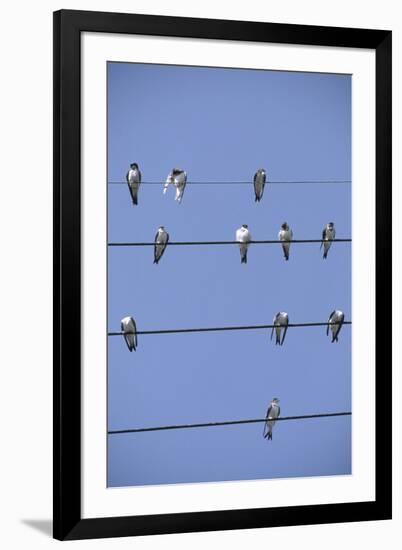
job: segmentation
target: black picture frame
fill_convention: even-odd
[[[392,159],[391,76],[392,31],[188,18],[62,10],[54,13],[54,411],[54,537],[63,540],[236,529],[390,519],[392,512],[392,412],[391,363],[392,359],[391,314],[392,300],[391,165]],[[81,513],[81,226],[80,142],[81,128],[81,60],[80,37],[84,31],[94,32],[244,41],[373,49],[376,56],[376,356],[376,405],[381,401],[381,416],[376,419],[376,501],[283,507],[83,519]]]

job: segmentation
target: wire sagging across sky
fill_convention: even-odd
[[[138,335],[163,334],[206,332],[217,332],[242,330],[271,329],[271,341],[276,332],[275,345],[283,345],[287,331],[289,327],[308,327],[327,326],[326,334],[332,333],[332,343],[339,341],[338,337],[343,324],[351,325],[351,321],[345,321],[345,316],[343,312],[339,310],[333,310],[330,314],[327,322],[293,323],[289,323],[289,315],[285,312],[278,312],[275,316],[272,324],[257,325],[195,328],[170,329],[138,331],[135,319],[131,316],[125,316],[121,321],[121,331],[117,332],[108,332],[108,336],[123,336],[128,348],[130,352],[136,351],[138,344]]]
[[[169,242],[165,243],[165,246],[184,246],[207,245],[238,245],[242,242],[234,240],[236,241],[185,241]],[[322,243],[323,239],[295,239],[290,241],[268,240],[254,240],[248,241],[248,244],[282,244],[288,242],[292,244],[313,243]],[[107,245],[113,247],[136,246],[155,246],[155,242],[112,242]],[[332,239],[332,242],[352,242],[352,238],[340,238],[338,239]]]
[[[248,330],[272,329],[277,327],[277,324],[270,324],[256,325],[234,326],[214,327],[194,328],[169,329],[136,331],[137,336],[138,335],[167,334],[182,333],[211,332],[227,331]],[[318,322],[296,323],[287,323],[289,328],[330,326],[330,322]],[[108,336],[121,336],[128,333],[122,331],[108,332]],[[353,321],[343,321],[342,324],[347,325],[351,325]]]
[[[286,181],[266,181],[267,185],[276,184],[325,184],[347,184],[353,182],[350,180],[290,180]],[[186,185],[254,185],[254,181],[187,181]],[[165,185],[165,181],[142,181],[141,184],[148,185]],[[127,185],[127,181],[109,181],[108,183],[112,185]]]
[[[267,422],[267,417],[262,418],[213,422],[189,424],[183,424],[162,426],[139,428],[115,430],[108,430],[109,435],[157,431],[179,429],[210,427],[245,424],[258,423]],[[323,413],[294,416],[279,417],[275,419],[275,422],[281,421],[300,420],[320,418],[338,417],[345,416],[351,416],[352,412],[348,411],[346,412]]]

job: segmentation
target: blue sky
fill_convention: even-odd
[[[351,76],[339,75],[115,63],[108,63],[108,180],[123,181],[130,162],[138,162],[145,181],[164,181],[169,171],[176,166],[187,170],[189,181],[251,181],[256,170],[264,166],[271,181],[351,180]],[[121,337],[108,338],[108,430],[262,417],[272,396],[280,397],[282,416],[351,410],[351,328],[343,327],[338,344],[331,344],[324,327],[289,329],[284,346],[276,348],[266,330],[139,336],[138,352],[129,353]],[[120,318],[132,314],[140,330],[272,323],[276,311],[288,311],[291,322],[326,321],[332,309],[342,309],[351,320],[351,243],[337,243],[332,248],[325,262],[317,244],[293,244],[287,263],[278,245],[251,245],[247,265],[241,265],[237,246],[168,247],[159,265],[153,265],[153,247],[108,249],[108,331],[120,330]],[[118,486],[343,474],[351,473],[351,419],[345,417],[283,422],[275,425],[272,443],[262,439],[263,424],[193,429],[108,436],[108,486]],[[267,184],[262,202],[255,203],[252,185],[188,185],[181,206],[174,201],[174,190],[162,195],[162,186],[142,184],[138,206],[133,208],[126,185],[108,185],[108,241],[153,241],[158,226],[165,225],[172,241],[234,240],[236,228],[247,222],[254,239],[275,239],[282,221],[288,221],[296,239],[320,238],[324,224],[335,221],[338,237],[351,237],[351,193],[349,184]]]

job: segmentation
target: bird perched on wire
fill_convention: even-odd
[[[329,222],[324,228],[322,234],[322,241],[320,247],[324,247],[323,259],[327,259],[328,252],[331,246],[332,242],[336,235],[335,226],[333,222]]]
[[[271,341],[273,336],[274,331],[275,329],[276,337],[275,345],[283,345],[289,322],[289,318],[288,313],[284,312],[278,312],[275,316],[273,320],[273,325],[271,333]],[[281,340],[281,333],[283,329],[283,334]]]
[[[332,343],[338,342],[338,336],[344,321],[345,316],[343,312],[339,310],[335,310],[331,312],[329,317],[328,322],[326,334],[328,336],[330,328],[332,333]]]
[[[280,413],[279,398],[273,398],[269,405],[266,416],[267,422],[264,424],[263,437],[268,440],[272,440],[272,431],[275,424],[275,420],[279,417]]]
[[[254,176],[254,186],[255,198],[255,202],[260,202],[262,198],[265,186],[266,180],[266,170],[262,168],[258,169]]]
[[[132,163],[128,172],[127,173],[126,178],[133,204],[136,205],[138,204],[138,193],[141,182],[141,173],[137,163]]]
[[[160,226],[157,232],[155,237],[154,254],[154,264],[158,264],[166,248],[167,244],[169,240],[169,235],[163,226]]]
[[[278,234],[278,238],[282,243],[283,241],[282,247],[284,254],[285,260],[288,261],[289,259],[290,241],[292,240],[293,236],[293,232],[290,228],[286,221],[281,226],[281,228]]]
[[[121,328],[125,341],[130,352],[135,351],[137,347],[137,329],[135,321],[132,316],[126,316],[121,321]]]
[[[240,251],[241,263],[247,263],[247,254],[249,243],[252,238],[247,224],[243,224],[236,232],[236,241],[239,242]]]
[[[173,184],[175,186],[176,190],[175,200],[181,203],[186,185],[187,181],[187,174],[184,170],[177,168],[173,168],[169,174],[166,180],[164,187],[163,193],[166,194],[169,184]]]

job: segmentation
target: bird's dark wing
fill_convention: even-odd
[[[281,344],[282,345],[283,345],[285,338],[286,333],[288,329],[288,323],[287,323],[284,328]]]
[[[275,319],[274,319],[272,328],[271,333],[271,341],[272,339],[275,327],[275,324],[277,320],[279,313],[280,312],[278,312],[275,317]]]
[[[134,320],[132,316],[131,318],[134,328],[134,350],[136,350],[137,344],[137,329],[135,320]]]
[[[135,205],[137,200],[136,193],[131,187],[129,180],[129,173],[128,171],[126,177],[129,190],[132,200],[135,203]]]
[[[322,240],[320,245],[320,249],[322,248],[324,239],[325,239],[326,235],[326,228],[324,228],[322,232]]]
[[[121,325],[121,331],[122,329],[124,339],[127,346],[130,352],[131,352],[131,350],[129,342],[126,334],[125,333],[124,326],[122,322]]]
[[[334,309],[330,314],[328,321],[326,335],[327,333],[327,337],[329,333],[329,324],[333,315],[334,315],[335,311]]]
[[[263,432],[263,437],[266,438],[268,434],[268,426],[267,422],[265,422]],[[266,415],[266,416],[267,421],[270,414],[272,408],[269,405]]]
[[[255,173],[253,180],[255,196],[255,199],[258,200],[257,185],[257,173]]]
[[[139,183],[141,183],[142,175],[139,169],[138,171],[138,175]]]
[[[344,314],[343,314],[337,326],[336,332],[334,336],[335,340],[337,338],[343,324],[344,320]]]
[[[170,234],[166,233],[166,241],[163,245],[162,249],[161,250],[160,256],[161,258],[164,253],[167,245],[167,244],[169,240],[169,235]]]
[[[278,406],[278,418],[280,415],[280,406]]]
[[[157,232],[154,239],[154,259],[156,262],[157,258],[157,240],[159,233],[160,232]]]
[[[187,184],[187,177],[185,174],[183,186],[182,188],[181,199],[183,198],[185,189]]]
[[[260,175],[258,172],[256,172],[253,179],[255,196],[256,200],[260,200],[262,197],[264,189],[265,183],[265,175],[263,175],[262,180],[261,190],[261,194],[259,195],[257,191],[257,180]]]

